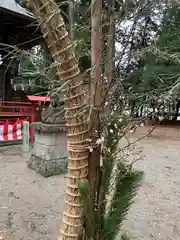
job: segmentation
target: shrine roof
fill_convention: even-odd
[[[33,18],[33,15],[25,9],[23,8],[19,5],[13,0],[0,0],[0,9],[6,11],[10,11],[13,15],[13,13],[15,14],[22,15],[22,17]]]
[[[50,102],[50,97],[44,96],[30,96],[28,95],[27,97],[29,101],[34,102]]]
[[[39,27],[33,15],[24,8],[23,8],[14,1],[16,0],[0,0],[0,29],[4,29],[0,33],[0,43],[4,43],[8,45],[18,45],[19,48],[30,48],[42,42],[42,35]]]

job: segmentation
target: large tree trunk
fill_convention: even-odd
[[[69,38],[62,18],[57,5],[54,0],[28,0],[28,8],[33,12],[40,24],[41,29],[44,38],[52,55],[57,70],[57,74],[60,80],[64,80],[66,83],[66,92],[65,101],[66,119],[68,130],[68,156],[69,160],[68,169],[68,179],[64,210],[61,231],[61,235],[60,239],[78,239],[82,236],[84,220],[83,206],[80,200],[80,197],[77,190],[77,181],[79,180],[86,179],[88,174],[88,158],[89,154],[87,141],[88,135],[88,109],[85,103],[85,99],[77,60],[76,60],[72,43]]]

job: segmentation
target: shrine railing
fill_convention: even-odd
[[[10,118],[17,118],[28,117],[29,119],[29,121],[33,122],[35,119],[35,106],[30,102],[22,102],[4,101],[0,101],[0,119],[2,119],[2,118],[6,120]]]

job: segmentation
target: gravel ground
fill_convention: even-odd
[[[64,176],[58,176],[45,179],[26,167],[27,156],[22,155],[20,146],[0,147],[0,231],[7,234],[5,239],[12,240],[48,240],[57,239],[59,223],[61,216],[63,198],[65,186],[65,180]],[[137,163],[137,167],[145,171],[145,180],[136,198],[124,227],[134,239],[141,240],[148,240],[152,239],[161,240],[180,240],[180,163],[179,158],[180,154],[179,141],[179,131],[172,129],[169,130],[169,136],[167,136],[167,129],[160,129],[152,136],[142,140],[137,143],[137,151],[140,151],[144,159]]]
[[[128,216],[125,227],[132,237],[139,240],[179,240],[180,238],[180,160],[180,154],[179,141],[165,140],[155,139],[151,138],[142,141],[141,143],[137,144],[137,149],[141,150],[144,157],[142,161],[137,163],[137,167],[145,171],[145,178],[143,184]]]
[[[26,167],[27,156],[21,156],[21,146],[12,146],[10,147],[0,148],[0,230],[7,234],[6,235],[5,239],[10,240],[48,240],[57,239],[56,237],[58,233],[58,226],[61,215],[63,198],[65,185],[65,180],[64,176],[57,176],[49,178],[44,178],[34,172]]]

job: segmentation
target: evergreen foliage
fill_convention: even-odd
[[[179,39],[180,33],[179,25],[180,23],[180,4],[178,3],[171,6],[165,9],[163,13],[163,18],[161,28],[158,33],[157,40],[155,44],[152,49],[152,51],[148,53],[146,59],[145,58],[146,64],[144,70],[141,77],[140,91],[151,92],[156,95],[159,95],[171,89],[172,86],[179,80],[180,74],[180,61],[179,63],[180,55],[180,37]]]
[[[18,79],[22,82],[24,86],[24,90],[28,92],[29,93],[47,95],[48,90],[53,87],[54,87],[56,80],[56,76],[55,69],[52,68],[52,63],[51,59],[49,59],[43,48],[39,47],[34,48],[27,51],[23,51],[19,54],[15,55],[14,58],[18,64],[18,76],[14,76],[16,77],[14,79],[16,84],[18,84]]]
[[[88,181],[80,181],[78,184],[78,189],[85,207],[84,209],[86,217],[86,240],[95,240],[98,235],[100,240],[118,239],[125,240],[129,238],[126,234],[122,234],[122,224],[126,217],[136,195],[137,191],[142,183],[143,175],[143,171],[134,170],[131,165],[125,164],[122,160],[118,161],[116,152],[118,143],[122,136],[117,129],[120,129],[120,133],[124,126],[122,122],[120,124],[119,120],[112,119],[107,126],[103,151],[103,160],[102,175],[101,182],[99,190],[99,200],[96,211],[92,206],[91,198],[90,193],[90,186]],[[121,232],[121,235],[118,234]]]
[[[144,172],[134,170],[132,171],[127,170],[125,166],[121,163],[118,167],[117,174],[115,180],[115,192],[112,200],[111,201],[110,209],[108,215],[105,217],[104,222],[104,227],[102,237],[103,240],[115,239],[118,234],[121,227],[129,211],[130,207],[142,181],[143,173]]]

